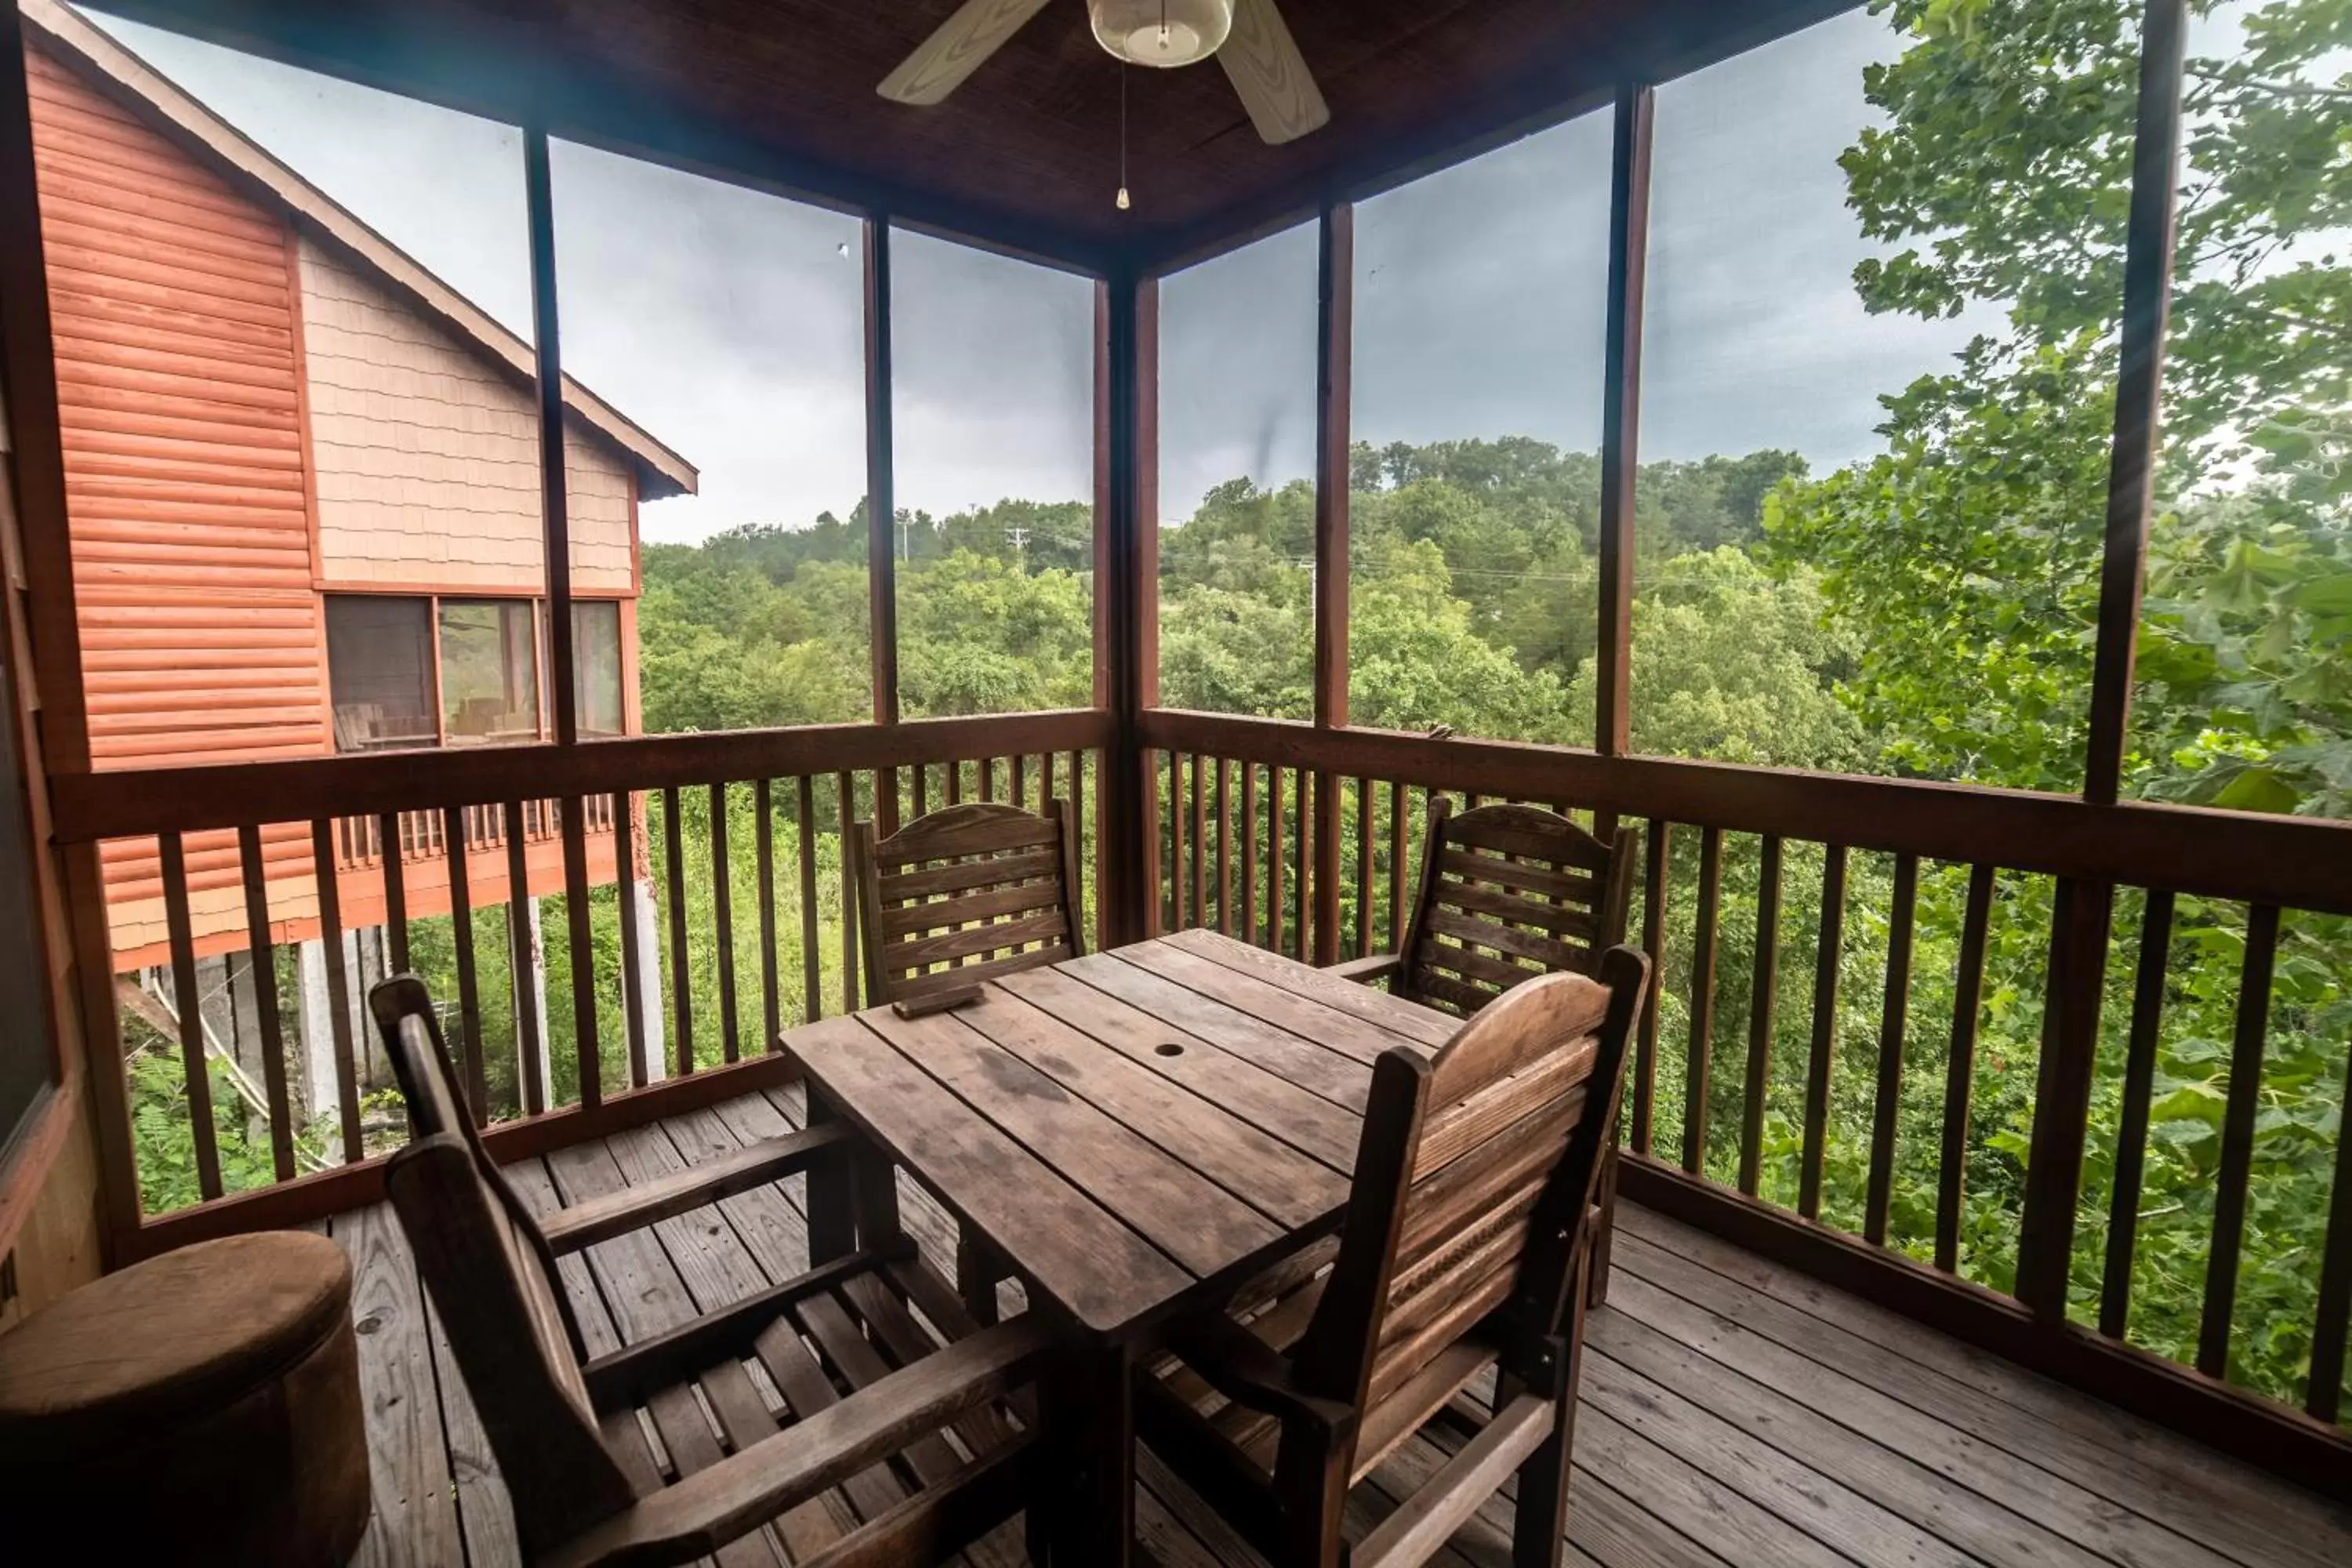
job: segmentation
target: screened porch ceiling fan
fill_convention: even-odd
[[[1085,0],[1094,35],[1106,50],[1123,62],[1161,68],[1193,64],[1213,53],[1224,68],[1259,135],[1269,144],[1281,144],[1309,133],[1328,121],[1329,110],[1273,0]],[[929,106],[944,100],[1051,0],[968,0],[878,85],[879,95],[901,103]]]

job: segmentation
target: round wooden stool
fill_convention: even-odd
[[[19,1540],[79,1544],[84,1555],[111,1561],[314,1568],[348,1561],[370,1516],[370,1482],[347,1258],[331,1239],[306,1232],[239,1236],[187,1247],[107,1277],[65,1297],[0,1337],[0,1517],[28,1527]]]

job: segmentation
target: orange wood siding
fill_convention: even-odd
[[[377,283],[295,237],[289,225],[37,47],[27,51],[36,158],[55,329],[70,531],[94,764],[102,769],[313,756],[331,750],[320,581],[394,581],[536,595],[542,592],[532,402]],[[575,435],[569,467],[583,524],[580,586],[623,593],[635,590],[632,477],[604,444]],[[139,839],[101,845],[116,964],[122,970],[169,961],[157,845]],[[236,836],[205,832],[184,844],[195,951],[214,954],[246,945],[247,918]],[[272,932],[280,942],[320,935],[309,826],[282,823],[261,831]],[[346,925],[383,919],[381,870],[346,865],[338,876]],[[447,913],[447,865],[436,854],[407,864],[410,917]],[[535,837],[528,851],[532,892],[562,889],[561,844]],[[472,894],[478,906],[507,899],[504,856],[476,855]],[[335,549],[320,549],[316,438],[328,426],[327,503],[336,510]],[[485,430],[520,452],[446,447],[445,434]],[[614,878],[610,829],[591,835],[591,880]],[[486,529],[473,490],[498,491],[518,495]],[[305,322],[305,278],[318,321]]]
[[[287,227],[58,63],[35,51],[28,58],[36,155],[51,284],[72,543],[95,762],[100,768],[316,755],[328,747],[319,603],[312,587],[293,282]]]

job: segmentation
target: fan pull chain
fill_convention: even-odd
[[[1119,183],[1115,201],[1116,207],[1122,211],[1129,210],[1131,205],[1127,182],[1127,153],[1128,122],[1127,86],[1129,68],[1123,60],[1119,65],[1120,100],[1119,161]]]

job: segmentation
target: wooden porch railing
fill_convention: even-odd
[[[1639,863],[1627,938],[1649,949],[1662,989],[1641,1030],[1622,1135],[1626,1193],[2288,1472],[2340,1485],[2352,1468],[2341,1389],[2352,1289],[2352,1142],[2336,1127],[2326,1237],[2305,1266],[2316,1275],[2308,1367],[2292,1404],[2258,1396],[2226,1381],[2239,1293],[2273,977],[2283,926],[2352,911],[2352,826],[2154,805],[2109,805],[1936,784],[1820,775],[1155,710],[1142,716],[1141,741],[1157,784],[1156,921],[1209,928],[1321,963],[1393,947],[1413,891],[1428,794],[1549,804],[1627,839]],[[2175,918],[2191,903],[2245,936],[2225,975],[2236,987],[2209,1259],[2191,1365],[2128,1342],[2151,1102]],[[2007,924],[2039,954],[2042,1032],[2012,1257],[1962,1258],[1969,1181],[1994,1173],[1974,1114],[1989,942]],[[1857,1075],[1866,1128],[1851,1199],[1824,1223],[1832,1096]],[[2125,1013],[2119,1133],[2113,1148],[2088,1147],[2103,1006],[2112,994]],[[1782,1100],[1796,1169],[1765,1149],[1775,1045],[1802,1052],[1801,1096]],[[1930,895],[1958,914],[1951,972],[1928,974],[1916,956],[1917,910]],[[1898,1169],[1932,1171],[1933,1205],[1895,1224]],[[1898,1123],[1929,1096],[1930,1148],[1898,1152]],[[1865,930],[1884,976],[1865,994],[1847,994]],[[1906,1074],[1906,1046],[1931,1046],[1942,1030],[1942,1072]],[[2105,1204],[2090,1206],[2083,1173],[2093,1160],[2107,1176]],[[1838,1047],[1864,1041],[1864,1073],[1840,1075]],[[1727,918],[1726,874],[1737,864],[1741,930]],[[1745,943],[1744,973],[1725,965],[1726,947]],[[1877,907],[1859,901],[1866,858]],[[2352,1123],[2352,1070],[2338,1091]]]
[[[769,1060],[783,1027],[861,1004],[855,910],[840,845],[857,818],[896,819],[961,798],[1072,799],[1089,835],[1097,821],[1097,754],[1108,739],[1106,715],[1088,711],[614,741],[582,745],[335,758],[250,766],[91,774],[58,792],[57,837],[65,844],[138,841],[156,852],[171,938],[169,976],[200,1204],[165,1215],[144,1215],[116,1244],[128,1258],[206,1235],[317,1217],[378,1196],[382,1170],[366,1144],[357,1083],[370,1044],[354,1022],[359,984],[339,940],[321,942],[340,1103],[308,1127],[294,1100],[277,953],[291,920],[333,933],[346,928],[339,895],[356,868],[381,880],[386,958],[394,970],[411,966],[413,884],[422,864],[446,860],[452,963],[449,1034],[474,1110],[498,1146],[520,1152],[598,1133],[751,1087],[709,1070]],[[190,916],[189,836],[234,834],[268,1112],[253,1132],[270,1170],[263,1184],[232,1192],[218,1148]],[[525,921],[507,920],[506,975],[481,973],[473,927],[483,912],[530,886],[525,851],[551,837],[563,845],[562,920],[548,920],[551,948],[560,927],[572,987],[539,1015]],[[100,1085],[109,1174],[137,1194],[140,1183],[118,1056],[114,1081]],[[500,989],[513,1019],[513,1058],[494,1064],[484,1005]],[[264,857],[268,831],[307,838],[307,867]],[[344,1163],[320,1174],[298,1174],[297,1144],[308,1138]],[[642,877],[652,886],[652,907],[595,890]],[[592,876],[589,838],[612,838],[611,871]],[[117,1033],[108,975],[97,997],[106,1038]],[[489,1085],[511,1075],[512,1107],[493,1106]]]

